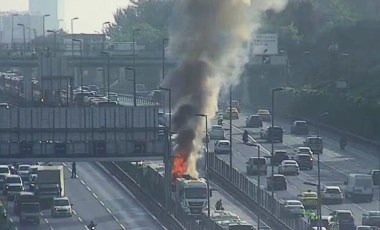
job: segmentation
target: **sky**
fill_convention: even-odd
[[[66,31],[70,30],[71,18],[78,17],[80,18],[74,22],[74,33],[92,33],[101,32],[103,22],[109,21],[114,22],[113,13],[115,13],[118,8],[125,8],[129,1],[127,0],[65,0],[65,7],[64,11],[65,15],[64,20],[64,28]],[[28,0],[0,0],[0,11],[28,11]]]

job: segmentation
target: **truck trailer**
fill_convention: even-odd
[[[41,199],[52,199],[55,197],[59,197],[64,196],[65,192],[64,185],[64,171],[63,166],[41,166],[38,168],[37,175],[37,179],[35,191],[36,196]]]

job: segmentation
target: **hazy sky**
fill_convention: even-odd
[[[74,33],[94,33],[94,31],[101,31],[102,23],[108,21],[113,21],[113,14],[118,8],[122,8],[126,7],[129,1],[127,0],[65,0],[65,10],[64,8],[65,16],[64,21],[65,25],[64,29],[67,31],[70,30],[71,18],[76,17],[80,19],[74,22]],[[13,10],[20,11],[28,11],[28,0],[0,0],[0,11],[9,11]]]

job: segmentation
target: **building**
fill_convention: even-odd
[[[60,28],[59,25],[59,20],[64,18],[64,0],[29,0],[29,12],[33,15],[44,15],[49,14],[50,16],[46,18],[45,25],[45,29],[48,30],[57,30]]]
[[[0,43],[10,45],[12,42],[12,26],[13,28],[13,43],[23,43],[23,27],[17,24],[23,24],[25,27],[25,39],[27,43],[31,40],[36,36],[42,35],[42,20],[43,20],[41,15],[32,15],[28,12],[15,12],[0,12]],[[13,19],[13,27],[12,24],[12,17]]]

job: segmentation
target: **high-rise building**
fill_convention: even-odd
[[[42,32],[42,15],[32,15],[27,12],[0,12],[0,43],[9,44],[12,42],[12,26],[13,28],[13,42],[19,44],[23,42],[23,28],[17,24],[23,24],[25,27],[25,37],[26,43],[38,36],[41,36]],[[13,27],[12,24],[12,17],[13,19]]]
[[[50,16],[45,18],[45,30],[57,30],[60,28],[59,25],[59,20],[64,18],[64,0],[29,0],[29,12],[33,15],[42,15],[49,14]]]

